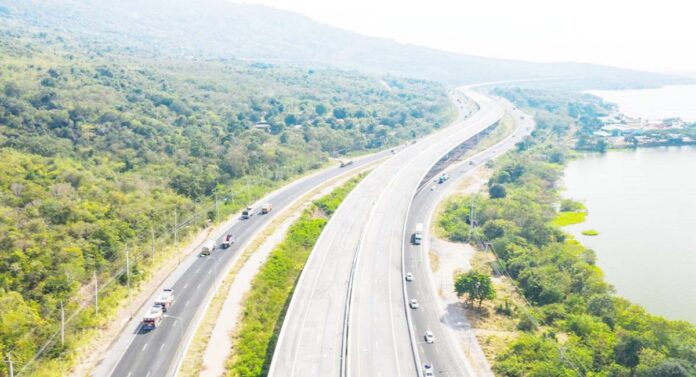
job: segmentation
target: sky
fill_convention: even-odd
[[[242,0],[247,3],[259,3],[304,14],[318,21],[334,26],[372,36],[389,38],[402,42],[468,54],[535,61],[570,61],[602,64],[657,72],[696,75],[696,30],[693,25],[696,12],[696,2],[687,0],[478,0]]]

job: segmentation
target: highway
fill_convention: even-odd
[[[533,119],[506,103],[506,111],[516,119],[516,127],[513,133],[493,146],[465,160],[452,163],[443,171],[451,177],[441,185],[429,179],[417,193],[413,199],[406,223],[406,231],[402,240],[404,247],[404,270],[413,274],[414,279],[406,284],[407,299],[417,299],[420,308],[411,310],[412,325],[417,341],[417,350],[422,364],[431,364],[435,376],[488,376],[485,370],[478,369],[467,359],[456,334],[460,325],[447,320],[448,305],[441,300],[432,276],[429,264],[429,237],[428,233],[434,212],[438,204],[457,184],[461,179],[478,167],[511,149],[532,131],[534,124]],[[421,245],[412,245],[410,236],[415,230],[418,223],[424,224],[423,241]],[[425,341],[425,331],[431,331],[434,335],[434,342],[430,344]]]
[[[422,366],[419,360],[417,337],[411,330],[410,323],[411,312],[406,305],[406,289],[403,278],[402,242],[405,231],[405,221],[418,185],[432,167],[445,155],[460,144],[501,119],[504,111],[495,101],[476,92],[466,90],[465,94],[477,103],[480,109],[469,118],[460,121],[402,150],[371,173],[345,200],[326,226],[311,255],[296,286],[278,341],[271,365],[269,376],[413,376],[418,374]]]
[[[392,155],[391,151],[385,151],[354,160],[353,164],[343,168],[335,167],[326,169],[301,179],[271,194],[258,202],[273,202],[274,209],[270,214],[264,215],[259,214],[259,208],[255,209],[256,214],[248,220],[235,220],[230,227],[217,232],[213,237],[219,246],[225,234],[232,233],[236,242],[228,249],[216,249],[210,256],[200,257],[195,252],[181,264],[142,307],[135,311],[134,316],[111,346],[106,356],[95,369],[92,376],[143,377],[172,376],[176,374],[181,358],[193,335],[197,325],[224,274],[235,261],[245,243],[271,221],[280,212],[304,194],[328,180]],[[150,331],[143,329],[140,320],[162,289],[171,287],[174,291],[175,301],[158,328]]]

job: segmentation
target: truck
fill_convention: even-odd
[[[163,312],[167,312],[173,303],[174,301],[174,296],[172,288],[165,288],[155,301],[155,306],[160,306]]]
[[[271,212],[273,207],[271,203],[266,203],[262,205],[261,209],[261,213],[263,214],[267,214]]]
[[[253,207],[247,207],[242,213],[242,219],[249,219],[252,215],[253,217]]]
[[[411,241],[413,245],[420,245],[422,241],[423,235],[424,226],[422,223],[418,223],[415,228],[415,232],[413,234],[412,232]]]
[[[208,240],[202,245],[200,255],[203,256],[207,256],[211,254],[214,250],[216,246],[216,244],[214,240]]]
[[[232,234],[229,234],[225,235],[221,244],[221,247],[224,249],[229,248],[234,241]]]
[[[158,327],[162,320],[164,315],[162,307],[158,305],[155,305],[150,308],[143,318],[143,328],[154,329]]]
[[[353,160],[350,160],[346,161],[341,161],[340,166],[342,168],[353,164]]]

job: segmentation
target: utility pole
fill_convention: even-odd
[[[218,200],[218,195],[216,190],[214,194],[215,206],[215,210],[216,214],[215,215],[215,219],[218,220],[219,218]]]
[[[65,334],[65,322],[64,309],[63,302],[62,299],[60,303],[61,313],[61,345],[64,346]]]
[[[93,275],[95,286],[95,314],[98,315],[99,308],[98,297],[99,289],[98,284],[98,280],[96,271],[94,271],[94,275]]]
[[[153,259],[154,259],[155,253],[155,235],[154,226],[151,226],[151,254]]]
[[[175,208],[174,213],[174,232],[175,246],[178,242],[178,222],[177,215],[177,211]]]
[[[129,255],[129,251],[127,246],[127,244],[125,248],[126,260],[126,264],[127,286],[128,298],[129,308],[130,318],[132,318],[133,317],[131,301],[130,279],[130,268]]]
[[[13,364],[11,357],[11,353],[9,351],[7,354],[7,361],[9,365],[9,375],[10,377],[14,377],[14,373]]]
[[[475,196],[472,196],[471,203],[469,218],[470,222],[470,226],[468,238],[467,242],[471,242],[472,237],[474,234],[474,230],[476,222],[475,219]]]

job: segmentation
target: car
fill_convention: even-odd
[[[409,306],[413,309],[417,309],[419,306],[418,301],[415,299],[411,299],[409,302]]]
[[[430,344],[434,343],[434,335],[432,331],[428,330],[427,330],[424,335],[424,338],[426,342]]]
[[[423,367],[423,375],[426,377],[430,377],[434,376],[433,368],[431,364],[426,363]]]
[[[412,273],[411,272],[407,272],[409,273],[406,273],[405,278],[406,281],[413,281],[413,277],[414,278]]]
[[[469,165],[473,166],[474,165],[474,161],[472,159],[470,162],[469,160]]]

